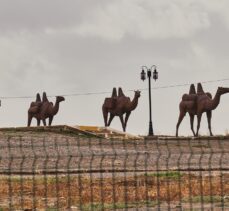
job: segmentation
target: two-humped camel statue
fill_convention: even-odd
[[[36,99],[36,101],[31,103],[30,106],[30,108],[28,110],[28,122],[27,126],[29,127],[31,124],[32,119],[33,117],[37,119],[37,126],[40,126],[41,119],[44,125],[45,127],[46,125],[46,120],[48,117],[49,121],[49,126],[51,126],[53,119],[53,117],[57,114],[59,110],[59,103],[65,100],[65,98],[61,96],[57,96],[56,99],[55,105],[54,106],[52,102],[49,102],[45,92],[43,93],[42,102],[40,96],[40,95],[38,92]]]
[[[138,100],[140,96],[140,91],[135,91],[135,94],[133,100],[131,101],[129,97],[125,96],[121,88],[119,88],[118,92],[118,96],[116,88],[113,88],[113,90],[111,98],[106,98],[102,107],[103,115],[104,119],[105,127],[110,126],[111,123],[114,117],[117,116],[119,117],[122,125],[123,130],[125,133],[126,129],[127,123],[130,115],[132,111],[136,108],[138,104]],[[125,114],[125,119],[124,119],[123,115]],[[108,118],[108,114],[109,116],[109,121]]]
[[[190,87],[190,89],[189,94],[184,94],[182,97],[182,101],[181,101],[179,106],[180,110],[180,113],[178,121],[176,128],[176,136],[178,136],[178,131],[180,124],[188,111],[190,118],[191,129],[193,133],[194,136],[198,136],[200,127],[201,119],[203,113],[206,112],[207,116],[208,124],[209,131],[211,136],[213,136],[211,128],[211,124],[212,112],[215,108],[216,109],[220,102],[221,95],[228,93],[229,93],[229,88],[219,87],[218,88],[214,98],[212,100],[212,95],[209,93],[205,93],[203,90],[201,83],[198,83],[197,88],[197,93],[193,84]],[[195,114],[197,117],[197,129],[196,134],[193,127],[194,119]]]

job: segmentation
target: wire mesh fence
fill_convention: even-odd
[[[0,139],[0,210],[81,210],[191,210],[229,210],[229,140],[219,138],[211,139],[186,139],[158,138],[154,140],[110,140],[84,137],[80,138],[72,137],[48,137],[8,137]]]

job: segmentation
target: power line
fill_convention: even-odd
[[[80,93],[64,94],[60,96],[69,97],[86,96],[93,95],[97,95],[110,94],[110,91],[105,91],[101,92],[92,92]],[[184,83],[186,84],[181,84],[169,85],[165,86],[153,87],[152,90],[157,90],[162,89],[173,88],[180,87],[189,86],[194,83]],[[11,99],[32,99],[35,97],[33,96],[11,96],[13,97],[6,96],[2,96],[0,99],[4,100]],[[229,81],[229,78],[224,78],[226,79],[221,79],[205,81],[199,82],[203,84],[211,83],[227,81]],[[147,91],[148,89],[146,88],[144,89],[139,89],[139,91]],[[128,89],[130,90],[123,90],[127,92],[134,91],[133,89]],[[55,97],[55,95],[51,95],[47,97]]]
[[[152,88],[152,90],[162,89],[171,88],[179,87],[190,86],[191,84],[195,84],[193,83],[187,83],[185,84],[181,84],[171,85],[156,87]],[[224,78],[226,79],[211,80],[207,81],[197,82],[195,83],[203,83],[201,84],[213,83],[218,82],[229,81],[229,78]],[[146,90],[148,89],[143,89],[143,91]]]

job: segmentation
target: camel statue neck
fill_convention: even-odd
[[[138,98],[140,98],[135,95],[132,101],[131,102],[130,109],[133,110],[137,107],[138,103]]]
[[[59,110],[59,104],[60,102],[56,100],[53,110],[53,115],[56,115]]]
[[[213,101],[212,99],[210,104],[211,110],[212,110],[216,109],[220,102],[221,95],[218,90],[217,91],[214,98],[213,97]]]

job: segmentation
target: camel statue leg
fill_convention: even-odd
[[[189,114],[190,116],[190,121],[191,129],[193,133],[194,137],[195,135],[195,133],[193,125],[194,123],[194,115],[193,114]]]
[[[123,132],[125,132],[125,125],[123,117],[123,115],[118,116],[120,117],[121,125],[122,123]]]
[[[53,116],[49,117],[49,126],[51,126],[53,120]]]
[[[104,123],[105,127],[109,126],[108,125],[107,120],[108,122],[108,111],[104,108],[102,108],[103,113]]]
[[[205,114],[207,114],[208,126],[210,134],[210,136],[213,136],[211,128],[211,121],[212,115],[212,111],[209,111]]]
[[[197,127],[196,136],[200,135],[199,134],[200,125],[202,116],[202,113],[198,113],[200,114],[197,114]]]
[[[131,113],[132,112],[127,112],[125,118],[125,123],[124,121],[125,125],[124,123],[125,127],[125,131],[126,129],[127,123],[130,115]]]
[[[110,126],[111,123],[115,115],[114,115],[110,113],[109,121],[108,122],[107,126]]]
[[[30,127],[32,119],[32,115],[28,114],[28,121],[27,126]]]
[[[186,114],[186,112],[181,110],[180,113],[176,127],[176,137],[178,137],[178,130],[181,123],[183,119]]]
[[[46,120],[44,119],[42,119],[43,125],[46,126]]]

